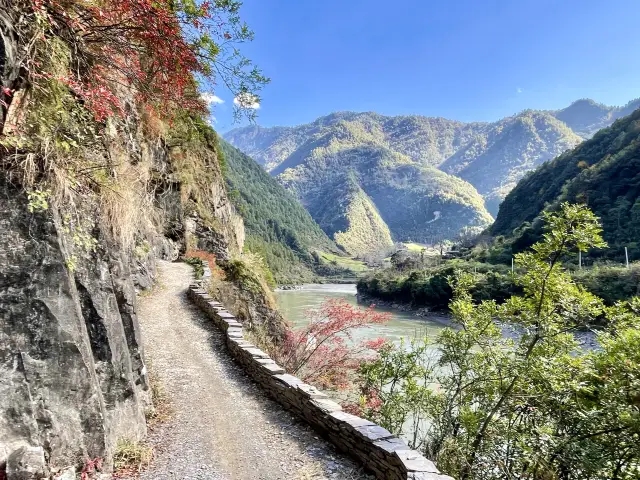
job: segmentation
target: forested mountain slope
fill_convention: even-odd
[[[445,172],[456,175],[474,185],[485,199],[488,210],[495,214],[502,199],[528,171],[580,143],[582,139],[563,123],[547,112],[525,111],[513,117],[506,118],[476,137],[444,162],[440,167]]]
[[[317,257],[312,253],[318,250],[335,253],[340,252],[334,242],[325,234],[299,202],[253,160],[223,140],[219,142],[225,157],[225,167],[223,171],[229,188],[229,196],[243,218],[247,234],[245,244],[248,249],[262,255],[279,283],[303,282],[311,280],[317,267]]]
[[[293,127],[280,127],[264,128],[257,126],[252,126],[235,129],[224,135],[225,139],[249,155],[264,166],[266,170],[276,174],[305,160],[306,156],[313,150],[315,143],[330,135],[337,141],[349,142],[354,146],[365,144],[374,144],[404,155],[417,162],[437,166],[456,151],[462,145],[471,140],[476,133],[485,130],[487,123],[466,123],[440,118],[433,118],[418,116],[407,116],[389,117],[370,112],[361,113],[349,112],[337,112],[317,119],[311,123]],[[288,165],[282,165],[286,160]]]
[[[363,155],[385,156],[388,165],[414,163],[416,167],[433,167],[467,181],[483,196],[487,211],[495,216],[499,205],[506,195],[527,172],[567,150],[573,148],[600,128],[607,126],[640,105],[640,100],[633,101],[623,107],[609,107],[584,98],[561,110],[545,111],[528,110],[492,123],[467,123],[440,118],[432,118],[414,115],[391,117],[373,113],[336,112],[300,126],[264,128],[253,126],[235,129],[224,136],[228,141],[255,159],[296,194],[312,212],[313,206],[303,193],[309,189],[323,190],[325,182],[335,183],[335,178],[327,179],[317,173],[328,165],[342,171],[332,173],[345,175],[346,171],[367,163],[367,159],[356,158]],[[400,239],[409,230],[422,238],[450,235],[454,229],[447,225],[440,229],[440,223],[426,224],[422,230],[404,225],[390,230]],[[446,177],[438,176],[434,170],[426,170],[411,179],[429,179],[429,190]],[[469,185],[461,182],[461,196],[468,196]],[[333,233],[316,217],[327,233]],[[474,215],[485,216],[486,212],[476,211]],[[445,189],[443,196],[449,195],[451,189]],[[411,185],[412,189],[420,189],[421,185]],[[421,220],[411,218],[412,224]]]
[[[470,226],[481,228],[488,225],[492,219],[485,209],[482,199],[471,185],[457,178],[413,161],[407,156],[373,143],[353,147],[348,135],[337,136],[332,132],[324,137],[314,140],[312,161],[295,163],[293,156],[288,159],[292,166],[284,170],[278,177],[279,181],[297,196],[324,230],[351,254],[362,254],[391,244],[391,236],[396,240],[431,242],[455,236],[463,227]]]
[[[577,134],[584,138],[589,138],[599,130],[610,125],[617,119],[623,117],[632,113],[635,109],[640,108],[640,99],[633,100],[623,107],[613,107],[598,103],[590,99],[581,99],[576,101],[566,108],[555,112],[551,112],[557,119],[563,122]]]
[[[540,233],[540,224],[537,220],[544,209],[553,209],[563,201],[584,202],[602,219],[604,235],[611,247],[605,252],[616,254],[616,250],[627,245],[633,260],[640,257],[640,108],[630,115],[618,120],[610,127],[602,130],[576,148],[543,165],[520,181],[503,202],[495,222],[489,231],[493,235],[512,236],[515,229],[523,244],[531,243]]]

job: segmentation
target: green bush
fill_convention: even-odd
[[[434,309],[446,309],[452,297],[452,290],[449,284],[449,278],[458,270],[472,274],[475,280],[475,284],[471,291],[472,296],[475,301],[493,299],[500,302],[521,291],[514,282],[509,268],[505,266],[459,260],[451,260],[439,266],[413,270],[409,272],[399,272],[393,269],[389,269],[377,271],[361,279],[357,286],[359,292],[376,298],[389,301],[409,303],[416,307],[428,307]]]
[[[564,203],[558,213],[545,215],[547,233],[530,251],[516,255],[514,280],[522,291],[500,304],[492,300],[476,303],[472,297],[473,274],[458,271],[452,280],[453,298],[450,304],[453,323],[459,327],[440,330],[434,338],[417,339],[409,343],[386,344],[376,357],[359,368],[359,403],[346,405],[353,411],[406,438],[411,448],[419,449],[445,473],[459,480],[491,480],[514,479],[541,480],[638,480],[640,472],[640,297],[608,307],[597,297],[579,287],[560,261],[574,252],[603,247],[602,229],[595,215],[583,206]],[[608,325],[594,340],[595,346],[581,345],[574,334],[604,317]],[[515,337],[503,335],[503,324],[521,333]],[[603,270],[615,279],[621,273],[617,267]]]
[[[513,295],[521,293],[521,289],[515,283],[509,266],[504,265],[455,259],[438,266],[412,270],[408,272],[401,272],[392,268],[377,271],[359,280],[357,287],[359,292],[386,301],[409,303],[416,307],[426,307],[438,310],[445,310],[452,298],[452,292],[448,280],[456,270],[473,274],[475,283],[470,292],[474,301],[491,300],[501,303]],[[621,265],[598,265],[578,270],[576,265],[568,265],[573,280],[590,292],[601,298],[607,305],[612,306],[617,302],[627,300],[640,294],[640,262],[635,262],[628,269]]]
[[[628,268],[618,265],[602,265],[575,271],[572,275],[575,281],[586,288],[587,290],[601,298],[608,305],[612,305],[619,301],[623,301],[640,294],[640,262],[636,262]]]
[[[204,263],[202,259],[195,257],[185,257],[184,260],[187,264],[191,265],[194,269],[195,279],[201,279],[204,273]]]

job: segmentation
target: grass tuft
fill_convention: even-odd
[[[145,413],[145,415],[149,429],[153,429],[170,419],[173,413],[173,409],[169,398],[162,384],[151,369],[149,362],[147,362],[147,367],[149,371],[149,381],[152,405]]]
[[[152,459],[153,453],[152,448],[147,445],[143,442],[121,439],[118,442],[114,456],[114,468],[116,476],[135,475],[139,473],[147,467]]]

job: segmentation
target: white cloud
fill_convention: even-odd
[[[237,95],[234,99],[234,104],[243,108],[256,109],[260,109],[260,104],[257,97],[249,92],[244,92]]]
[[[521,87],[518,87],[516,90],[517,93],[520,94],[524,91],[523,90]]]
[[[203,100],[207,103],[208,106],[211,106],[213,104],[220,104],[224,103],[224,100],[217,96],[213,94],[209,93],[203,93],[201,96]]]

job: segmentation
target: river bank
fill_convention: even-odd
[[[314,279],[314,283],[300,284],[278,284],[274,290],[276,292],[280,291],[297,290],[301,290],[304,285],[329,285],[333,284],[340,285],[348,285],[355,284],[358,279],[354,277],[350,278],[348,277],[342,278],[322,277],[318,277]]]
[[[439,318],[447,325],[451,325],[451,315],[447,312],[431,309],[427,307],[416,307],[409,303],[403,302],[394,302],[381,299],[365,294],[357,292],[356,297],[358,303],[367,306],[375,305],[375,306],[397,311],[411,314],[418,317]]]

